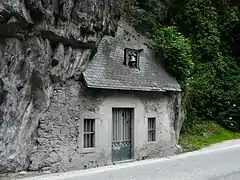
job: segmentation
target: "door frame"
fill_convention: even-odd
[[[135,107],[131,106],[133,107],[125,106],[118,106],[116,107],[112,107],[111,110],[111,127],[110,125],[111,129],[111,159],[112,163],[116,164],[117,163],[128,162],[133,160],[134,158],[134,143],[135,135],[134,137],[135,131]],[[126,160],[120,161],[113,161],[112,149],[113,129],[113,109],[132,109],[132,114],[133,112],[131,120],[131,158]]]

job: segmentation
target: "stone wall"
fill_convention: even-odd
[[[134,160],[140,160],[150,158],[166,156],[174,154],[176,150],[176,132],[174,128],[175,118],[176,113],[175,110],[177,98],[177,94],[170,94],[135,92],[87,89],[82,83],[77,83],[73,81],[68,81],[65,85],[55,84],[53,88],[53,94],[51,98],[51,103],[45,114],[40,120],[37,132],[37,138],[30,157],[30,170],[50,171],[54,172],[83,169],[97,167],[112,164],[111,149],[112,134],[111,127],[112,127],[111,120],[112,107],[132,107],[135,109],[134,130]],[[93,149],[83,149],[83,124],[84,118],[94,118],[96,125],[96,147]],[[147,117],[156,117],[156,142],[147,142]]]
[[[32,164],[31,168],[35,170],[31,156],[31,152],[36,143],[43,144],[46,150],[51,147],[51,143],[59,144],[60,149],[65,142],[57,139],[59,133],[61,134],[60,139],[71,139],[73,144],[68,144],[71,150],[66,149],[64,152],[74,152],[77,133],[74,120],[69,117],[75,115],[64,111],[63,104],[58,104],[55,90],[56,84],[63,84],[68,81],[73,81],[78,82],[89,58],[96,49],[99,42],[104,35],[114,35],[120,15],[123,1],[119,0],[9,0],[1,0],[0,3],[0,172],[14,172],[28,169],[30,164]],[[35,142],[38,128],[38,134],[44,137],[46,125],[42,124],[43,120],[49,120],[49,127],[57,141],[51,141],[48,148],[47,142],[42,142],[40,138]],[[61,129],[53,119],[57,117],[62,113],[62,117],[71,119],[66,123],[74,126],[68,130],[70,131],[64,132],[64,128],[70,128],[63,124]],[[57,166],[58,159],[53,162],[53,166]],[[59,85],[57,89],[64,89],[64,86]],[[50,117],[49,111],[55,112]],[[74,104],[69,104],[70,107],[75,108]],[[54,151],[50,156],[54,158]],[[75,109],[69,109],[75,113]],[[50,166],[45,163],[44,167]]]
[[[36,141],[31,154],[30,159],[30,166],[29,170],[34,170],[50,171],[54,172],[71,170],[83,168],[86,163],[88,168],[93,166],[87,164],[90,163],[90,157],[87,157],[88,161],[84,160],[84,154],[81,153],[83,148],[81,141],[80,129],[82,128],[81,124],[84,114],[90,115],[97,112],[101,101],[95,92],[85,91],[85,86],[78,82],[73,81],[69,81],[65,84],[55,84],[53,87],[53,93],[51,99],[51,104],[45,113],[45,117],[41,118],[39,124],[37,132]],[[104,162],[97,164],[105,165]],[[97,158],[100,159],[105,159],[103,158]]]
[[[88,91],[82,83],[81,75],[89,60],[96,51],[99,43],[104,35],[115,35],[116,30],[120,16],[123,2],[122,0],[0,0],[0,7],[0,172],[15,172],[25,170],[50,171],[55,172],[86,168],[101,166],[111,164],[110,145],[99,141],[111,137],[106,135],[98,139],[99,147],[93,152],[85,152],[82,146],[82,119],[89,116],[100,119],[97,127],[101,128],[100,107],[106,107],[101,105],[112,92]],[[143,142],[137,147],[135,159],[140,159],[167,155],[168,149],[174,148],[180,127],[178,123],[173,124],[174,114],[174,106],[178,112],[181,108],[174,95],[168,98],[164,94],[163,99],[145,94],[140,101],[143,107],[153,109],[154,106],[165,104],[167,115],[159,126],[159,144],[146,144],[142,147]]]

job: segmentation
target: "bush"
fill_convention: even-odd
[[[165,28],[154,28],[153,35],[153,39],[155,42],[155,46],[156,52],[160,54],[162,58],[163,63],[172,75],[176,77],[182,85],[183,86],[187,85],[186,84],[187,79],[189,78],[194,67],[194,62],[193,64],[192,57],[191,46],[188,40],[184,38],[184,36],[179,33],[176,29],[175,27],[167,27]]]
[[[187,113],[187,120],[185,121],[183,130],[190,130],[204,119],[213,120],[227,128],[236,131],[240,131],[240,63],[238,55],[233,53],[231,47],[233,47],[234,41],[232,30],[235,25],[240,23],[240,15],[239,8],[229,6],[227,1],[205,0],[170,1],[162,0],[136,0],[135,12],[132,14],[136,27],[141,31],[153,38],[156,50],[162,57],[163,63],[172,75],[176,76],[184,91],[184,106]]]

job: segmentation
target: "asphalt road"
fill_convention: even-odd
[[[124,164],[93,169],[82,171],[78,171],[70,172],[59,174],[48,175],[40,177],[30,178],[26,178],[23,180],[93,180],[240,180],[240,140],[233,143],[214,146],[210,148],[199,151],[188,153],[183,154],[175,156],[169,158],[149,160],[142,161]]]

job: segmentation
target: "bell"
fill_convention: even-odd
[[[131,56],[130,63],[135,63],[136,62],[136,58],[133,56]]]

